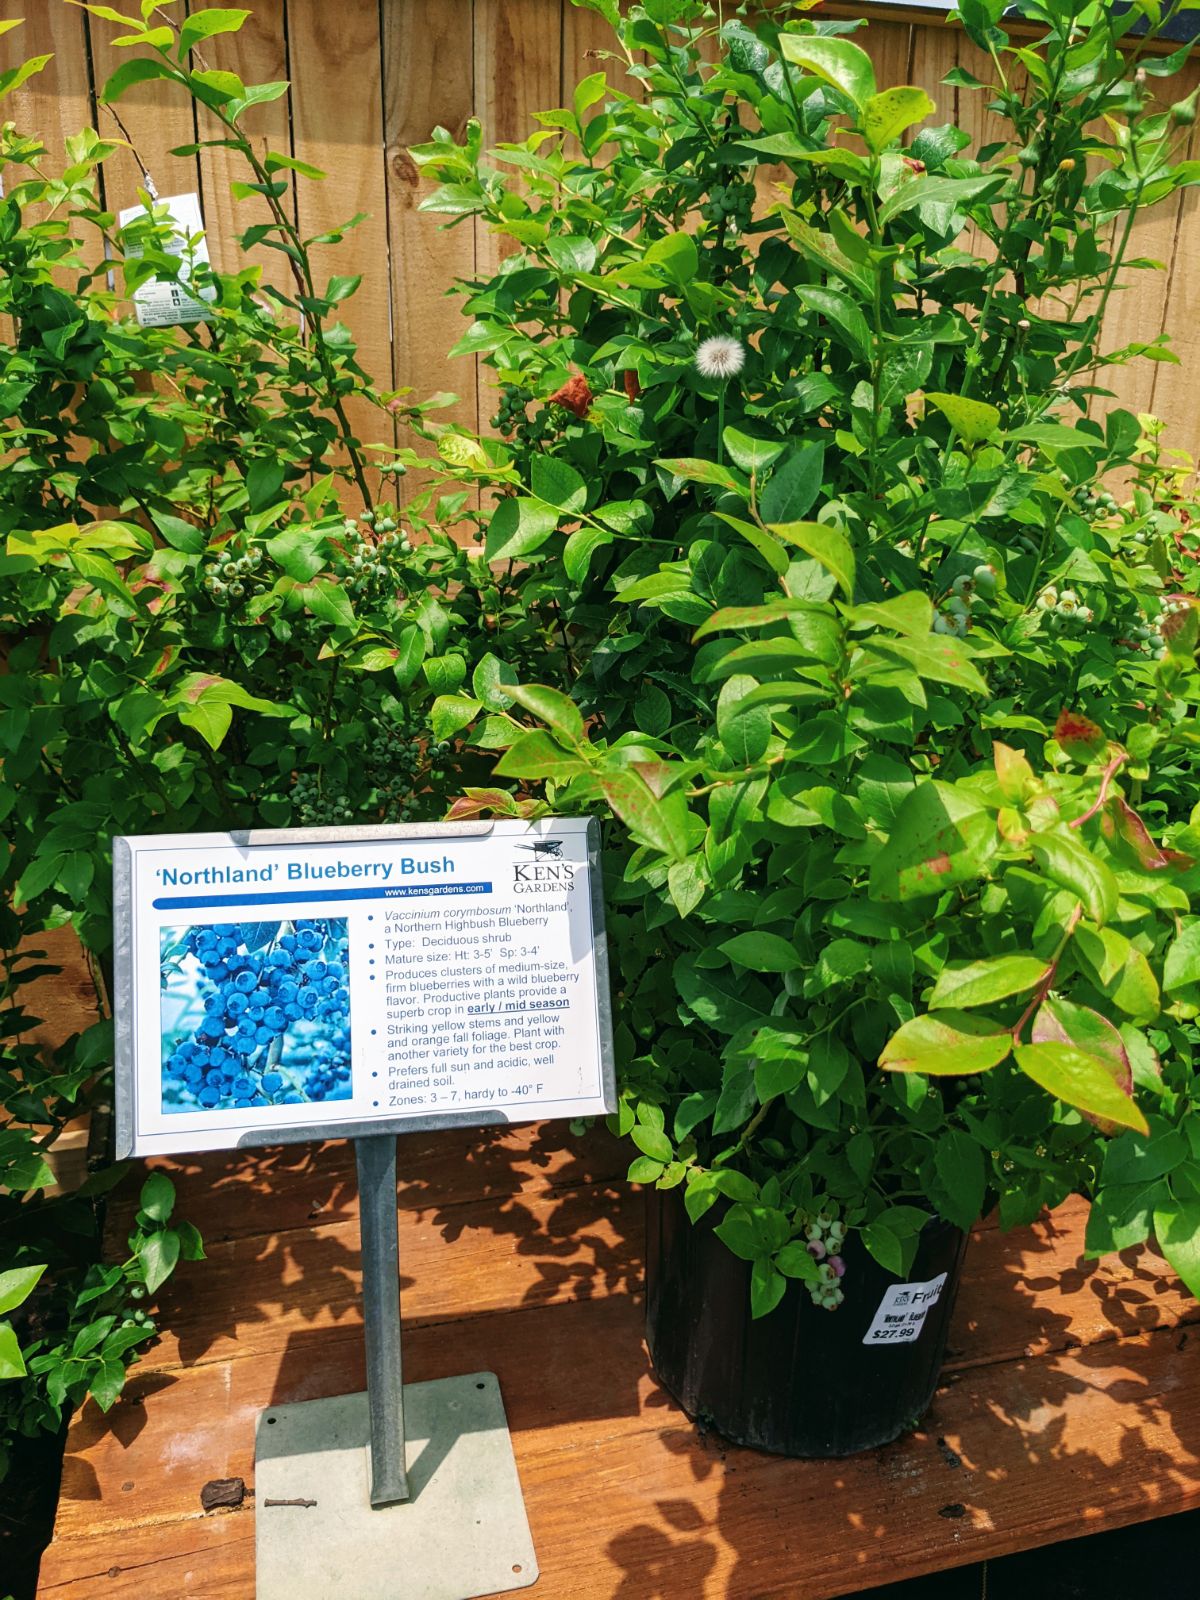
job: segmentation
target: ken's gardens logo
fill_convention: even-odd
[[[516,846],[518,850],[529,852],[531,859],[521,859],[513,862],[513,883],[517,892],[536,893],[553,893],[557,890],[572,889],[577,863],[562,859],[563,840],[547,838]]]

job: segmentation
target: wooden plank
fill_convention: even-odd
[[[1145,405],[1130,408],[1149,410],[1168,423],[1166,443],[1200,458],[1200,424],[1197,420],[1195,401],[1196,376],[1200,368],[1200,293],[1194,269],[1195,247],[1200,238],[1200,213],[1194,188],[1184,189],[1178,201],[1158,209],[1176,213],[1168,273],[1163,275],[1158,332],[1163,329],[1172,335],[1171,350],[1179,357],[1180,365],[1138,362],[1140,378],[1149,367],[1149,393]],[[1193,59],[1163,90],[1176,98],[1185,97],[1200,81],[1200,61]],[[1110,314],[1105,326],[1106,348],[1118,347],[1122,341]],[[1200,130],[1193,124],[1185,155],[1194,159],[1200,149]],[[1135,337],[1145,337],[1148,325],[1144,322]],[[1134,393],[1140,398],[1144,386]]]
[[[423,185],[408,147],[428,141],[434,127],[443,126],[461,143],[475,105],[474,64],[470,43],[473,23],[473,0],[386,0],[382,14],[384,136],[392,315],[392,386],[412,388],[414,401],[445,390],[458,396],[455,406],[436,415],[477,431],[479,424],[478,360],[474,355],[447,361],[447,354],[469,327],[459,296],[450,292],[455,280],[472,278],[476,265],[476,235],[472,219],[448,229],[445,217],[417,210],[432,185]],[[421,472],[403,484],[405,501],[428,485],[428,476]],[[401,435],[399,443],[420,444]]]
[[[451,1343],[444,1329],[418,1331],[409,1342],[413,1380],[487,1368],[500,1375],[542,1575],[540,1587],[547,1596],[600,1600],[619,1592],[679,1597],[710,1593],[731,1597],[799,1594],[814,1600],[1200,1505],[1200,1340],[1166,1332],[1045,1359],[999,1364],[941,1388],[925,1425],[887,1449],[833,1462],[791,1461],[733,1447],[690,1426],[637,1361],[613,1357],[636,1338],[636,1309],[620,1298],[595,1306],[563,1306],[458,1324]],[[198,1489],[211,1476],[252,1476],[252,1425],[261,1406],[343,1390],[363,1381],[358,1341],[297,1340],[282,1367],[250,1383],[252,1362],[205,1369],[192,1377],[194,1403],[178,1415],[171,1446],[137,1415],[162,1405],[170,1390],[117,1405],[113,1428],[89,1438],[77,1423],[64,1479],[73,1508],[43,1563],[42,1593],[88,1598],[172,1592],[171,1574],[190,1571],[187,1593],[238,1594],[248,1590],[252,1559],[248,1515],[198,1516]]]
[[[423,1211],[441,1218],[453,1207],[480,1201],[598,1184],[623,1175],[629,1164],[628,1146],[616,1140],[599,1124],[577,1139],[562,1122],[406,1134],[399,1142],[399,1210]],[[339,1141],[321,1145],[286,1145],[271,1149],[229,1151],[182,1158],[156,1158],[147,1165],[170,1174],[176,1186],[178,1214],[195,1220],[211,1241],[281,1234],[341,1222],[357,1224],[358,1208],[354,1148],[349,1142]],[[109,1237],[119,1242],[127,1231],[137,1195],[123,1190],[111,1213]]]
[[[53,58],[44,68],[5,98],[2,118],[13,121],[21,134],[41,136],[49,154],[42,167],[47,174],[61,172],[67,164],[63,146],[66,137],[78,133],[92,122],[86,36],[86,14],[71,8],[30,5],[27,0],[0,0],[0,21],[22,20],[22,26],[4,35],[0,50],[5,69],[36,56],[50,54]]]
[[[231,181],[254,182],[253,173],[236,152],[219,148],[202,151],[199,158],[206,228],[212,262],[224,272],[237,272],[245,262],[236,243],[236,237],[254,224],[271,221],[270,207],[260,195],[235,202],[230,192]],[[285,80],[288,74],[285,28],[285,0],[258,0],[238,33],[216,37],[203,47],[206,61],[238,75],[248,85]],[[291,154],[290,109],[287,95],[278,100],[252,107],[241,117],[240,128],[249,136],[260,159],[269,151]],[[256,248],[247,259],[262,269],[262,282],[294,294],[295,286],[285,258],[276,250]],[[204,107],[196,108],[200,137],[220,137],[224,130]],[[199,9],[193,0],[190,9]]]
[[[557,107],[560,101],[563,34],[562,9],[570,0],[474,0],[474,45],[475,113],[482,123],[484,147],[525,139],[536,127],[532,113]],[[513,248],[511,242],[495,235],[483,224],[476,226],[476,272],[480,278],[490,277]],[[491,369],[479,363],[478,413],[481,428],[489,432],[496,399]]]
[[[400,1275],[405,1321],[412,1326],[561,1300],[588,1300],[641,1288],[641,1197],[625,1185],[617,1194],[608,1185],[457,1206],[446,1212],[400,1212]],[[141,1358],[142,1370],[158,1370],[278,1352],[301,1332],[361,1325],[358,1223],[341,1222],[285,1235],[206,1243],[207,1261],[182,1264],[159,1295],[163,1328],[161,1340]]]
[[[174,157],[170,150],[196,141],[196,125],[192,101],[180,86],[158,79],[138,84],[124,94],[112,107],[98,107],[96,127],[106,137],[122,137],[117,119],[123,124],[137,152],[121,149],[104,163],[105,195],[108,208],[115,212],[138,203],[138,190],[144,186],[144,172],[148,171],[160,197],[200,191],[199,165],[195,157]],[[100,92],[113,70],[130,59],[130,50],[113,47],[109,41],[123,32],[116,25],[88,15],[87,22],[96,91]]]
[[[286,15],[290,69],[294,155],[328,174],[324,181],[302,181],[297,190],[299,224],[305,238],[319,235],[364,212],[365,218],[340,245],[316,246],[311,252],[318,293],[333,275],[363,274],[359,291],[339,306],[333,321],[343,321],[356,337],[360,364],[385,388],[391,376],[387,198],[384,161],[379,9],[376,4],[329,5],[323,0],[287,0]],[[346,407],[351,425],[365,445],[383,443],[390,452],[393,442],[392,419],[364,400],[351,400]],[[377,473],[366,473],[373,494],[377,488]],[[358,503],[352,490],[343,501],[350,508]]]
[[[73,929],[68,926],[34,935],[24,943],[26,953],[43,952],[46,959],[45,964],[59,967],[58,973],[36,979],[19,992],[20,1003],[40,1022],[29,1033],[30,1040],[48,1049],[56,1048],[73,1034],[82,1032],[98,1020],[99,1006],[95,982],[85,954]]]

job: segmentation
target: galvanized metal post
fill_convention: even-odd
[[[395,1135],[379,1135],[355,1139],[360,1201],[360,1223],[371,1462],[371,1506],[378,1508],[409,1500],[404,1429],[397,1215],[397,1143]]]

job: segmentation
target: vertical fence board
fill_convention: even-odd
[[[1172,335],[1171,349],[1179,357],[1180,365],[1140,362],[1141,371],[1149,370],[1149,392],[1145,407],[1168,423],[1168,443],[1200,457],[1200,426],[1197,422],[1195,394],[1200,353],[1200,276],[1196,274],[1191,246],[1200,244],[1200,209],[1195,188],[1184,189],[1177,203],[1162,208],[1174,214],[1174,227],[1168,267],[1161,284],[1159,329]],[[1200,81],[1200,62],[1193,58],[1179,75],[1171,80],[1163,98],[1184,98]],[[1200,125],[1192,125],[1186,156],[1195,159],[1200,148]],[[1107,318],[1105,332],[1114,347],[1119,343]],[[1143,323],[1130,337],[1143,337],[1147,330]]]
[[[321,291],[332,274],[363,274],[359,291],[339,307],[340,318],[355,334],[361,365],[386,387],[391,375],[387,197],[384,172],[380,21],[376,3],[329,5],[323,0],[287,0],[287,26],[292,96],[295,157],[327,173],[325,180],[301,180],[297,187],[299,225],[305,238],[320,234],[363,212],[366,218],[338,245],[315,247],[312,254],[317,290]],[[352,427],[365,444],[392,443],[391,419],[362,401],[347,406]]]
[[[235,151],[219,148],[202,151],[199,158],[207,237],[213,264],[225,271],[238,270],[242,264],[235,237],[253,225],[272,220],[267,201],[258,196],[235,201],[230,192],[231,180],[253,181],[253,174]],[[247,85],[284,80],[287,76],[284,0],[254,0],[252,12],[238,33],[216,37],[205,48],[206,59],[214,66],[236,73]],[[260,159],[268,150],[291,154],[290,109],[287,95],[278,100],[253,107],[243,115],[239,125],[250,138]],[[277,251],[257,247],[247,259],[262,269],[262,282],[290,292],[294,287],[286,259]],[[200,137],[220,137],[221,125],[203,108],[197,108]],[[203,9],[192,0],[189,10]]]
[[[196,123],[192,104],[181,86],[156,79],[134,86],[110,108],[97,105],[97,130],[106,137],[121,137],[117,119],[124,125],[136,151],[120,150],[104,164],[107,208],[115,212],[138,203],[138,192],[144,185],[143,173],[148,171],[160,197],[199,191],[199,166],[195,157],[174,157],[171,150],[196,141]],[[123,32],[116,25],[89,15],[87,19],[97,96],[114,70],[130,58],[130,50],[112,47],[110,40]],[[57,18],[72,8],[56,5],[50,8]]]
[[[434,126],[443,125],[460,142],[475,106],[474,65],[469,43],[472,32],[472,0],[384,0],[382,37],[393,344],[393,383],[412,387],[416,400],[443,389],[460,397],[455,409],[438,415],[451,416],[473,428],[478,426],[477,362],[473,356],[447,361],[447,352],[467,329],[459,297],[449,292],[453,280],[474,275],[477,243],[471,218],[447,230],[444,217],[417,210],[426,190],[407,148],[427,141]]]
[[[475,110],[482,123],[485,148],[525,138],[536,127],[532,113],[559,106],[562,81],[563,8],[570,0],[475,0],[474,16]],[[482,225],[477,232],[476,251],[477,271],[482,277],[493,273],[509,250],[506,243]],[[487,368],[479,364],[479,414],[482,427],[487,427],[495,402]]]

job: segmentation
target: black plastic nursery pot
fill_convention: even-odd
[[[832,1311],[815,1306],[805,1284],[792,1280],[776,1310],[758,1320],[750,1317],[750,1264],[733,1255],[713,1231],[726,1207],[719,1202],[695,1226],[688,1220],[680,1188],[666,1191],[647,1189],[646,1312],[647,1341],[656,1376],[692,1419],[706,1424],[732,1442],[792,1457],[838,1457],[886,1445],[919,1420],[933,1400],[967,1241],[963,1231],[937,1219],[923,1229],[911,1271],[901,1280],[878,1265],[853,1234],[844,1247],[843,1305]]]

